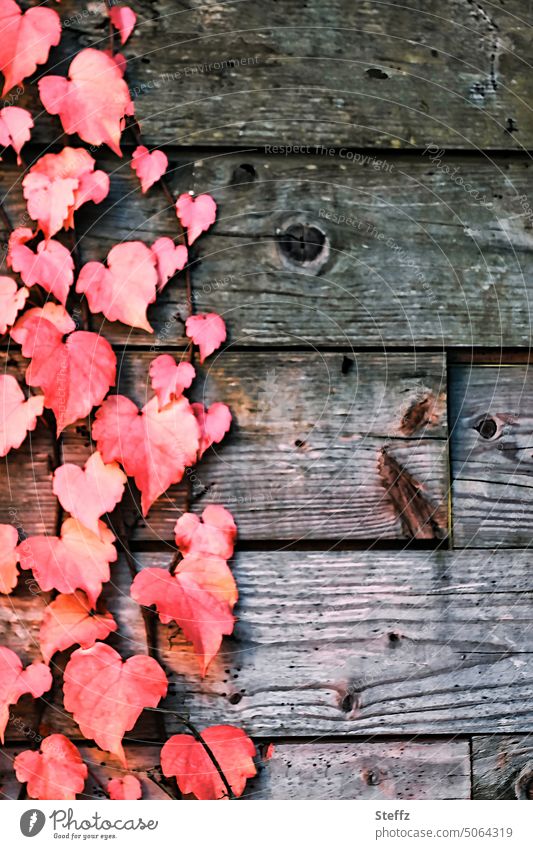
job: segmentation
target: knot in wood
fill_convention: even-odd
[[[289,225],[283,232],[278,234],[278,241],[281,251],[292,263],[304,265],[313,263],[324,252],[326,243],[326,237],[323,231],[316,226],[302,223],[297,223]]]
[[[476,424],[474,429],[478,431],[481,437],[488,440],[494,437],[497,431],[497,425],[493,418],[489,416],[485,416]]]

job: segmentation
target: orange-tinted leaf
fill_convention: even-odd
[[[9,717],[9,706],[17,703],[20,697],[29,692],[33,697],[38,698],[52,686],[52,678],[49,668],[43,663],[35,662],[24,669],[20,658],[9,648],[0,646],[0,741],[4,744],[4,733]]]
[[[98,640],[105,640],[109,634],[117,629],[117,624],[110,613],[92,613],[87,597],[81,590],[69,595],[59,594],[45,609],[43,616],[39,637],[43,658],[47,664],[55,652],[64,650],[78,643],[83,648],[89,648]]]
[[[92,648],[75,650],[65,668],[64,679],[64,708],[73,714],[84,736],[95,741],[100,748],[115,754],[126,767],[126,760],[121,741],[126,731],[131,730],[145,707],[156,707],[160,700],[167,693],[167,681],[164,671],[152,657],[136,655],[123,662],[119,654],[111,646],[97,642]]]
[[[26,437],[27,432],[35,429],[38,416],[43,415],[44,396],[31,396],[27,401],[14,376],[8,375],[0,375],[0,456],[4,456],[13,448],[19,448]]]
[[[19,559],[17,550],[18,538],[17,530],[11,525],[4,524],[0,524],[0,593],[10,594],[16,585],[18,578],[17,564]]]
[[[202,745],[191,736],[186,734],[179,734],[171,737],[165,744],[161,752],[161,765],[163,773],[166,777],[175,776],[182,794],[193,794],[200,800],[211,800],[227,798],[227,791],[221,778],[212,761]],[[229,725],[211,726],[201,732],[201,736],[211,750],[234,793],[238,797],[242,795],[248,778],[255,776],[256,770],[253,759],[256,753],[255,745],[243,730]]]
[[[41,742],[40,751],[25,750],[15,757],[14,766],[17,779],[22,783],[27,781],[27,793],[30,798],[42,800],[74,800],[77,794],[83,791],[88,772],[87,766],[83,763],[80,753],[71,741],[61,734],[52,734]]]
[[[104,464],[99,452],[94,452],[87,460],[83,469],[71,463],[63,464],[55,470],[53,478],[53,492],[58,498],[63,508],[93,533],[98,533],[99,518],[106,512],[111,512],[122,498],[127,477],[116,463]]]
[[[15,0],[2,0],[0,7],[0,67],[5,78],[2,95],[4,98],[8,91],[33,73],[39,65],[47,61],[50,48],[59,44],[61,36],[61,23],[57,13],[40,5],[29,9],[23,13]]]
[[[142,788],[139,779],[133,775],[127,774],[120,778],[114,778],[109,780],[107,789],[110,799],[115,800],[137,800],[142,798]]]

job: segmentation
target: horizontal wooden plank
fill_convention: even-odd
[[[267,761],[259,754],[268,748],[260,745],[257,758],[258,776],[247,783],[243,799],[364,799],[371,800],[402,799],[464,799],[470,796],[470,772],[468,743],[464,741],[444,740],[431,742],[383,741],[354,743],[277,744]],[[160,752],[159,747],[127,745],[125,749],[128,762],[128,770],[138,777],[142,784],[143,799],[169,800],[176,789],[161,776],[159,764]],[[125,773],[114,758],[93,747],[78,744],[81,754],[90,769],[84,792],[78,798],[103,798],[109,778],[120,777]],[[0,798],[15,799],[23,789],[14,776],[12,761],[21,748],[9,747],[0,752]]]
[[[167,704],[185,705],[192,720],[200,726],[217,722],[241,725],[252,735],[314,736],[319,735],[515,733],[529,731],[532,722],[533,654],[532,582],[529,552],[312,552],[279,550],[274,552],[240,552],[233,566],[240,593],[235,632],[212,663],[205,679],[200,678],[193,650],[173,624],[160,629],[160,653],[171,683]],[[138,557],[142,566],[164,565],[169,561],[156,553]],[[169,717],[168,729],[179,730]]]
[[[481,367],[464,365],[450,369],[450,414],[452,418],[451,438],[453,526],[454,543],[460,547],[529,546],[533,532],[533,376],[528,365]]]
[[[235,514],[241,540],[273,539],[374,539],[443,538],[447,532],[446,364],[441,354],[430,354],[421,359],[406,353],[390,358],[383,354],[300,354],[227,351],[210,361],[195,389],[195,397],[209,405],[216,400],[228,403],[233,415],[232,431],[221,446],[211,451],[189,476],[196,510],[201,511],[208,502],[223,503]],[[38,481],[40,500],[22,500],[0,487],[0,515],[8,519],[14,509],[28,535],[45,526],[54,533],[56,502],[52,492],[50,470]],[[172,541],[174,524],[186,505],[183,483],[163,494],[144,521],[136,510],[135,539]],[[142,405],[152,395],[147,372],[155,353],[126,351],[119,359],[117,389]],[[65,431],[62,448],[64,461],[82,464],[94,449],[88,428],[83,422]],[[22,493],[37,473],[31,466],[30,442],[6,457],[6,468]]]
[[[533,744],[530,735],[506,735],[492,734],[488,736],[475,736],[472,741],[472,763],[473,797],[477,799],[533,799]]]
[[[128,78],[137,113],[151,144],[207,145],[306,144],[404,148],[434,144],[459,148],[529,148],[533,146],[533,121],[527,105],[530,83],[528,71],[531,60],[530,20],[521,0],[506,0],[506,6],[451,0],[444,16],[438,0],[416,0],[409,5],[333,0],[326,5],[316,0],[307,3],[304,15],[299,0],[288,0],[274,5],[245,0],[237,4],[162,2],[155,5],[147,0],[137,0],[138,24],[124,51],[129,60]],[[64,74],[73,53],[81,46],[108,47],[104,4],[64,2],[60,11],[66,28],[63,46],[53,51],[48,69]],[[36,134],[49,140],[51,121],[40,120]],[[35,98],[30,105],[37,111],[40,102]]]

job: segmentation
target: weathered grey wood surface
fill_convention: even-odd
[[[533,374],[528,365],[479,367],[465,366],[455,366],[450,372],[451,451],[453,488],[452,495],[453,534],[455,545],[462,547],[530,546],[533,534]]]
[[[307,3],[303,13],[299,0],[288,0],[275,6],[250,0],[233,3],[196,3],[138,0],[139,24],[124,51],[129,61],[128,76],[138,115],[151,142],[184,145],[251,145],[282,144],[408,148],[434,144],[460,148],[532,148],[533,122],[528,105],[531,56],[531,11],[519,0],[509,0],[504,4],[453,0],[444,6],[436,0],[417,0],[408,6],[369,1],[334,0],[326,5],[317,0]],[[104,4],[63,1],[60,10],[66,34],[62,47],[53,52],[48,67],[53,73],[66,73],[69,59],[82,46],[107,47],[107,28]],[[38,133],[48,141],[59,124],[42,120]]]

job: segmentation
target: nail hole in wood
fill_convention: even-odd
[[[346,713],[349,713],[353,710],[355,702],[355,696],[351,693],[346,693],[341,702],[340,706],[342,711]]]
[[[326,235],[317,227],[312,225],[296,223],[291,225],[284,231],[278,235],[278,241],[281,252],[295,264],[303,264],[310,263],[317,259],[324,251],[326,240]]]
[[[354,365],[354,360],[344,355],[341,368],[341,374],[345,375],[349,374],[352,369]]]
[[[389,78],[389,75],[381,69],[377,68],[370,68],[365,71],[368,78],[375,79],[379,79],[381,80]]]
[[[397,644],[400,640],[400,636],[396,633],[391,631],[388,635],[389,642],[392,644]]]
[[[493,418],[489,417],[485,417],[476,424],[474,429],[478,431],[481,437],[487,440],[493,438],[497,431],[497,425]]]
[[[305,441],[298,439],[296,439],[294,444],[296,448],[301,448],[305,447],[306,443]]]
[[[364,775],[364,780],[368,786],[377,786],[380,782],[380,778],[379,774],[375,771],[371,770],[367,770]]]
[[[239,185],[253,182],[257,176],[254,166],[248,163],[242,163],[235,168],[233,172],[231,181],[232,185]]]
[[[233,693],[229,698],[229,700],[230,704],[234,705],[238,704],[241,700],[243,696],[239,693]]]

